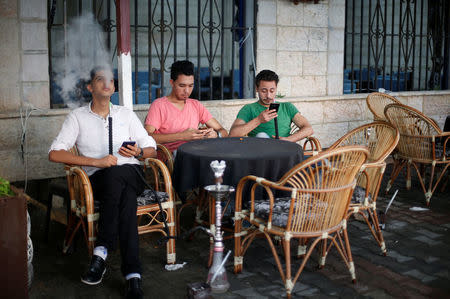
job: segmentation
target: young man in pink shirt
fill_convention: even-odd
[[[145,123],[145,128],[150,136],[154,138],[156,142],[164,145],[172,152],[176,150],[180,145],[189,141],[207,138],[226,137],[228,133],[203,105],[197,100],[188,98],[192,92],[194,85],[194,66],[192,62],[186,60],[184,61],[177,61],[172,64],[171,71],[171,78],[170,82],[172,89],[170,95],[154,100],[150,106]],[[202,129],[198,128],[199,124],[204,124],[208,128]]]

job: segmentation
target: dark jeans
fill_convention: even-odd
[[[136,198],[144,191],[144,184],[136,171],[143,172],[138,165],[125,164],[127,165],[115,166],[99,170],[89,177],[93,190],[95,200],[99,202],[100,211],[100,215],[98,223],[98,230],[96,246],[104,246],[111,252],[116,248],[117,240],[117,236],[119,238],[122,263],[121,269],[124,276],[130,273],[141,273],[141,265],[139,259],[139,251],[137,221],[137,203]]]

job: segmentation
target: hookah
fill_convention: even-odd
[[[226,185],[222,185],[224,172],[226,167],[225,161],[219,161],[215,160],[210,163],[210,166],[214,173],[215,179],[215,185],[209,185],[203,188],[210,193],[215,200],[215,230],[212,225],[210,230],[205,228],[206,227],[199,226],[189,231],[188,234],[189,234],[196,230],[200,230],[204,231],[212,237],[214,241],[213,252],[213,261],[209,270],[206,283],[192,283],[187,285],[188,293],[187,298],[199,299],[210,298],[210,292],[217,293],[223,293],[227,291],[230,286],[224,266],[231,252],[230,250],[223,259],[224,246],[221,227],[222,209],[222,201],[228,197],[229,193],[235,191],[234,187]]]
[[[224,247],[221,228],[222,208],[222,201],[228,197],[229,193],[234,191],[234,187],[226,185],[222,185],[224,172],[226,167],[225,161],[219,161],[215,160],[210,163],[210,166],[214,173],[215,179],[215,185],[210,185],[205,187],[205,190],[209,192],[215,199],[215,230],[213,238],[214,238],[213,261],[212,265],[209,269],[207,283],[210,284],[212,292],[219,293],[225,292],[229,289],[230,285],[228,281],[226,272],[224,265],[231,251],[230,250],[224,260],[223,255]]]

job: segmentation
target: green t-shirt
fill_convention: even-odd
[[[293,118],[298,112],[297,108],[291,103],[287,102],[280,102],[278,113],[278,129],[280,137],[289,137],[291,128],[291,123]],[[258,116],[262,112],[268,108],[264,106],[258,102],[253,103],[245,105],[238,113],[237,118],[241,119],[247,123]],[[248,134],[248,136],[253,137],[257,134],[261,132],[267,133],[270,137],[275,136],[275,129],[274,120],[261,124]]]

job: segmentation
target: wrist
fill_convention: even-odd
[[[143,157],[143,149],[139,147],[140,152],[139,153],[138,155],[134,156],[136,159],[139,159]]]

